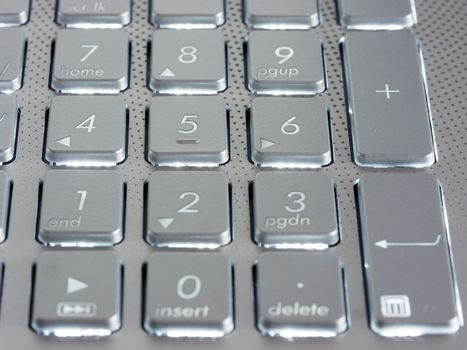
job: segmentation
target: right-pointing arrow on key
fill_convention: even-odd
[[[276,143],[272,141],[268,140],[264,138],[260,138],[260,142],[262,150],[263,149],[268,148],[274,146]]]

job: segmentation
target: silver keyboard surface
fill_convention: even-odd
[[[0,0],[0,83],[0,348],[41,350],[214,349],[284,349],[467,350],[467,334],[463,318],[467,297],[466,250],[467,194],[467,129],[466,2],[462,0],[289,0],[192,0]]]

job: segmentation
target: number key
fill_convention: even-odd
[[[228,244],[231,240],[230,217],[230,206],[229,183],[227,178],[223,173],[203,171],[160,171],[152,174],[148,184],[147,217],[147,226],[146,239],[149,244],[161,247],[179,247],[214,248]]]
[[[105,170],[52,170],[47,172],[42,185],[42,193],[39,224],[38,240],[45,245],[72,247],[99,246],[106,246],[119,243],[123,238],[124,186],[124,182],[121,176],[117,171]]]
[[[157,96],[152,99],[149,116],[148,131],[148,159],[152,164],[174,166],[216,166],[227,162],[229,158],[226,109],[222,98],[218,96],[209,96],[195,97],[187,96],[177,97]]]
[[[225,42],[221,31],[209,30],[198,31],[182,30],[175,31],[169,30],[156,30],[153,36],[151,54],[151,70],[150,87],[157,92],[181,94],[214,94],[227,88]]]
[[[324,248],[339,243],[339,233],[334,182],[328,174],[322,173],[298,172],[260,172],[255,178],[253,188],[254,238],[259,245],[268,248]]]
[[[247,54],[248,86],[251,91],[258,94],[285,95],[310,95],[323,92],[326,88],[326,82],[323,53],[321,41],[316,33],[309,31],[290,31],[284,32],[254,31],[249,34]]]
[[[332,156],[328,115],[324,101],[307,98],[275,97],[258,97],[253,100],[250,115],[251,158],[254,163],[262,166],[285,167],[319,167],[331,164]]]
[[[49,114],[45,155],[46,160],[52,164],[70,166],[82,165],[99,166],[111,166],[120,163],[125,159],[126,151],[126,123],[127,111],[123,99],[119,96],[55,96],[49,109]]]
[[[55,48],[51,87],[59,92],[78,93],[117,93],[124,90],[128,87],[129,55],[129,38],[127,33],[120,29],[111,30],[97,29],[66,29],[59,31],[55,43]]]

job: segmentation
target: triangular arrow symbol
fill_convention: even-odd
[[[266,139],[262,138],[260,138],[260,142],[262,150],[263,149],[268,148],[275,145],[276,143]]]
[[[386,240],[380,240],[382,241],[375,242],[375,246],[377,246],[381,248],[386,249],[388,248],[388,244]]]
[[[161,225],[164,229],[166,229],[173,223],[174,219],[175,218],[158,218],[158,220]]]
[[[57,140],[56,141],[56,142],[61,144],[67,147],[70,147],[71,145],[71,137],[67,137]]]
[[[67,283],[67,294],[71,294],[82,290],[88,288],[88,285],[85,283],[76,279],[72,278],[68,278]]]
[[[160,76],[165,77],[174,77],[175,75],[175,74],[171,69],[167,67],[160,75]]]

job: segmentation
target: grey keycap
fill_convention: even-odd
[[[25,57],[26,37],[22,30],[18,28],[5,28],[0,30],[0,44],[2,48],[2,51],[0,55],[0,92],[9,93],[17,90],[21,88],[23,79],[24,63]]]
[[[194,171],[160,171],[152,174],[148,183],[147,216],[147,224],[146,239],[149,244],[161,247],[179,247],[214,248],[228,244],[231,240],[229,180],[222,172]]]
[[[226,108],[222,98],[217,96],[210,96],[194,97],[188,96],[176,97],[158,96],[152,98],[149,115],[148,128],[148,160],[155,165],[182,166],[215,166],[225,163],[229,160],[228,129]]]
[[[454,273],[451,264],[447,222],[445,217],[440,184],[434,175],[419,173],[380,173],[363,175],[358,182],[358,205],[360,217],[362,243],[370,322],[372,330],[381,335],[391,337],[418,336],[426,334],[444,334],[457,332],[462,322],[457,303],[458,299]]]
[[[334,337],[348,330],[348,319],[342,267],[340,262],[334,254],[318,252],[312,254],[306,253],[265,253],[261,255],[256,264],[256,281],[255,285],[256,297],[257,327],[262,334],[274,337],[293,338],[326,337]]]
[[[122,280],[123,267],[120,259],[112,252],[79,252],[73,251],[65,252],[51,251],[40,254],[36,264],[31,316],[31,326],[34,331],[42,335],[64,338],[89,337],[97,337],[108,336],[121,328]]]
[[[55,42],[54,57],[51,86],[58,92],[79,93],[117,93],[128,88],[129,54],[129,38],[127,33],[121,29],[108,30],[102,29],[65,29],[59,31]]]
[[[315,0],[290,0],[286,1],[280,0],[271,0],[267,1],[261,0],[244,0],[245,7],[244,10],[245,22],[250,27],[264,29],[307,29],[319,25],[320,19],[319,15],[318,2]]]
[[[414,26],[417,22],[414,0],[393,0],[389,1],[385,0],[337,0],[340,24],[349,29],[368,30],[384,30],[399,29]]]
[[[4,171],[0,171],[0,243],[6,240],[8,224],[9,210],[9,205],[11,190],[11,185],[9,175]],[[0,282],[1,284],[1,277]],[[0,288],[1,291],[1,285]]]
[[[123,238],[124,186],[124,182],[119,172],[111,170],[48,170],[42,185],[42,194],[39,225],[38,240],[48,246],[81,247],[107,246],[119,243]]]
[[[397,32],[355,32],[347,34],[343,45],[343,55],[345,66],[349,116],[354,156],[354,160],[359,166],[376,167],[424,167],[433,165],[436,160],[436,153],[434,148],[432,130],[422,63],[420,58],[418,42],[412,33],[404,31]]]
[[[339,229],[336,204],[335,185],[331,177],[325,173],[297,172],[281,172],[261,172],[257,174],[253,184],[254,239],[259,245],[267,248],[304,249],[322,249],[339,243]]]
[[[332,163],[332,154],[328,112],[324,101],[307,98],[277,97],[258,97],[253,100],[250,111],[250,133],[251,159],[255,165],[278,167],[321,167]]]
[[[152,255],[147,263],[144,317],[144,327],[147,332],[153,335],[174,338],[216,338],[224,336],[234,330],[232,265],[229,259],[221,254],[196,252],[198,253],[157,253]]]
[[[225,22],[224,0],[192,0],[188,2],[184,0],[151,0],[151,21],[153,25],[163,28],[183,28],[187,29],[200,28],[214,28],[221,25]]]
[[[57,23],[66,27],[81,28],[118,28],[129,24],[131,20],[131,0],[57,0]]]
[[[151,71],[150,86],[153,91],[176,94],[214,94],[227,88],[226,67],[226,54],[224,38],[222,32],[214,30],[203,30],[199,31],[187,30],[156,30],[153,35],[151,49]]]
[[[326,88],[326,81],[321,40],[315,32],[307,31],[254,31],[249,34],[247,54],[248,86],[251,91],[258,94],[287,95],[299,94],[304,95],[310,95],[323,92]]]
[[[7,163],[13,160],[15,155],[15,150],[18,119],[18,107],[15,95],[0,95],[0,165]]]
[[[78,166],[112,166],[124,161],[126,153],[126,136],[127,108],[121,96],[57,96],[52,99],[49,111],[45,157],[48,162],[55,165]]]
[[[3,26],[18,26],[26,23],[29,19],[30,5],[31,0],[0,0],[0,24]]]

